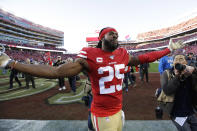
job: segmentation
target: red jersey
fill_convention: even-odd
[[[122,109],[122,83],[124,78],[125,68],[128,64],[129,59],[129,55],[125,49],[123,48],[119,48],[112,52],[106,52],[99,48],[87,47],[88,48],[83,48],[78,55],[78,57],[86,59],[90,68],[90,70],[88,73],[89,76],[91,81],[93,96],[93,101],[91,107],[91,111],[95,116],[99,117],[103,117],[110,116],[116,113]]]

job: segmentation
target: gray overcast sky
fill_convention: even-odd
[[[125,35],[130,35],[132,39],[135,39],[136,35],[143,32],[159,29],[177,24],[184,20],[184,19],[188,20],[191,16],[197,16],[197,0],[131,0],[0,0],[0,8],[4,9],[9,12],[13,13],[17,16],[24,18],[38,24],[55,29],[63,31],[65,34],[64,38],[65,42],[65,47],[68,51],[73,52],[79,51],[82,47],[86,46],[85,38],[92,35],[95,31],[108,26],[116,28],[119,33],[119,40],[124,40]]]

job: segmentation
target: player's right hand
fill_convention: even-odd
[[[10,58],[7,54],[0,52],[0,68],[5,68],[8,64],[11,59]]]

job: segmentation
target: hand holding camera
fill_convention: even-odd
[[[191,75],[195,68],[191,66],[185,65],[178,63],[176,64],[175,65],[175,75],[177,75],[181,77],[184,76],[186,78]]]

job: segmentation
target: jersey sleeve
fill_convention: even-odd
[[[86,47],[82,48],[82,49],[77,56],[77,58],[81,58],[86,59],[88,58],[88,49],[89,48]]]
[[[170,48],[166,48],[166,49],[159,51],[155,51],[143,54],[138,56],[139,60],[141,64],[146,63],[153,62],[158,59],[172,52],[168,49]]]
[[[124,56],[125,61],[125,65],[128,65],[129,61],[129,53],[126,49],[122,48],[125,55]]]

